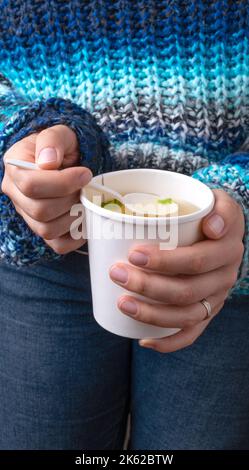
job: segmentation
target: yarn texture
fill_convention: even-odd
[[[224,189],[241,204],[245,215],[246,229],[244,240],[245,250],[234,294],[249,294],[249,9],[249,0],[136,0],[0,0],[0,181],[4,174],[3,155],[9,147],[29,134],[57,124],[65,124],[75,131],[79,143],[81,164],[90,167],[95,174],[111,170],[131,168],[157,168],[185,173],[199,179],[212,188]],[[33,233],[18,214],[9,198],[0,192],[0,258],[11,264],[21,266],[59,257],[41,239]]]

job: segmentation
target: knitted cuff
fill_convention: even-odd
[[[107,138],[90,113],[71,101],[60,98],[51,98],[43,101],[34,101],[28,106],[22,109],[12,117],[5,126],[0,135],[0,158],[12,145],[30,134],[55,125],[63,124],[71,128],[76,134],[79,144],[81,164],[91,169],[94,174],[102,173],[111,169],[111,159],[109,151],[109,144]]]
[[[77,105],[67,100],[56,98],[51,98],[46,101],[36,101],[14,114],[4,127],[0,135],[0,183],[4,175],[3,157],[4,153],[15,143],[30,134],[48,127],[59,124],[63,124],[68,126],[75,131],[78,139],[80,151],[81,164],[90,168],[94,174],[103,172],[111,169],[111,161],[108,148],[108,142],[104,134],[95,121],[94,117]],[[21,217],[17,214],[14,206],[11,201],[7,196],[0,192],[0,257],[10,264],[18,266],[29,265],[33,264],[41,259],[46,260],[56,259],[61,257],[48,247],[42,239],[33,233]]]
[[[238,279],[234,287],[231,291],[232,293],[241,294],[246,294],[246,289],[248,293],[249,281],[249,176],[248,172],[244,170],[249,159],[249,154],[243,156],[243,167],[235,163],[236,154],[234,154],[226,158],[223,165],[212,165],[206,168],[203,168],[195,172],[192,176],[200,180],[212,189],[223,189],[239,203],[243,210],[245,219],[245,232],[243,240],[245,248],[242,262],[239,271]],[[234,160],[234,167],[230,163],[233,158]]]

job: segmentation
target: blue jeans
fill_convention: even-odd
[[[124,438],[128,412],[132,415],[130,449],[249,449],[249,319],[248,298],[244,297],[227,302],[225,307],[195,344],[187,349],[172,354],[162,354],[139,347],[137,342],[116,336],[99,327],[92,315],[88,260],[73,252],[62,260],[19,269],[0,263],[0,449],[121,449]]]

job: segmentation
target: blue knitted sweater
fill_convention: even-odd
[[[0,0],[0,180],[4,172],[2,159],[6,150],[17,141],[40,129],[61,123],[68,125],[75,131],[80,145],[81,163],[90,167],[95,174],[111,169],[143,167],[158,168],[182,172],[199,179],[212,187],[224,188],[242,205],[246,217],[245,252],[234,294],[249,294],[248,250],[249,172],[249,69],[249,0],[67,0]],[[0,257],[17,266],[30,264],[42,259],[52,259],[57,255],[37,236],[27,226],[17,213],[8,197],[0,192]]]

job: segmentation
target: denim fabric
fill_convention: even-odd
[[[20,269],[0,264],[0,449],[109,449],[122,447],[126,425],[130,383],[130,341],[104,331],[94,320],[92,314],[88,265],[88,259],[80,255],[72,254],[59,261],[55,261]]]
[[[132,381],[132,432],[131,445],[133,449],[222,449],[249,449],[249,307],[248,297],[242,296],[230,300],[197,341],[190,347],[174,353],[163,354],[141,348],[134,343]]]
[[[132,419],[130,449],[249,449],[249,318],[248,297],[231,299],[196,343],[187,349],[172,354],[162,354],[138,347],[137,341],[131,341],[108,333],[95,322],[92,315],[88,262],[87,258],[73,253],[60,260],[19,269],[0,263],[0,449],[121,449],[125,433],[127,416],[131,402]]]

